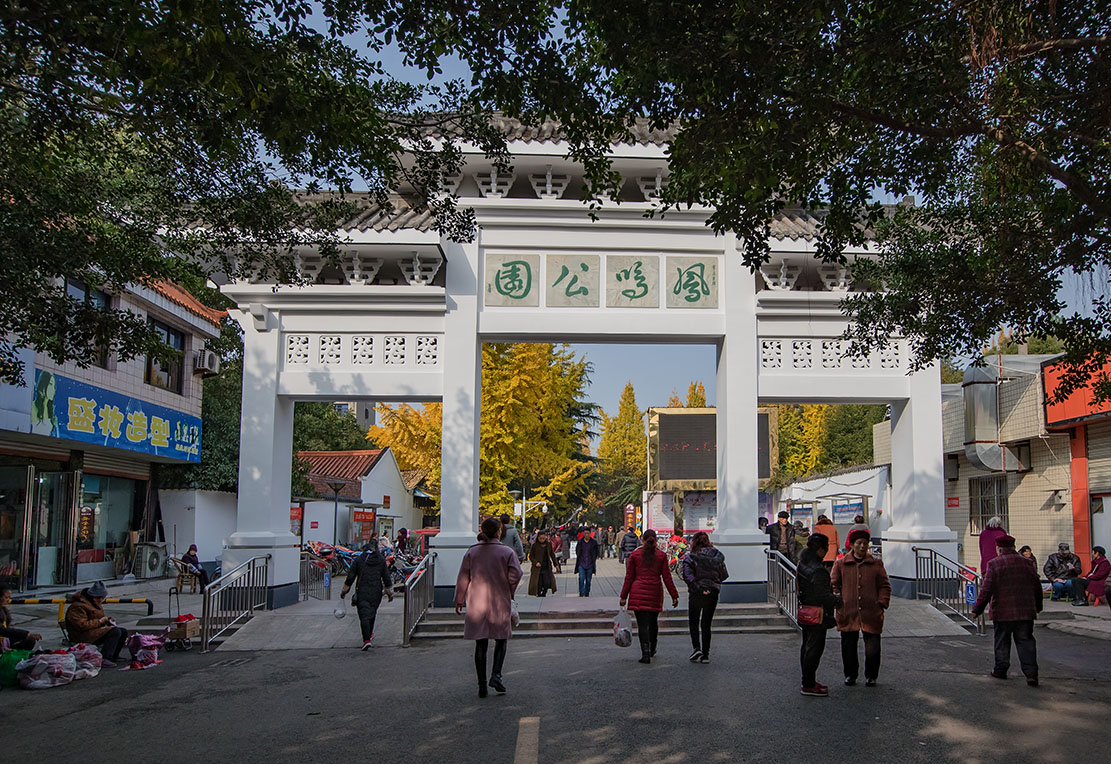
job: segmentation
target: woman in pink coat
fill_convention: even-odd
[[[488,684],[499,693],[506,693],[501,674],[511,630],[512,601],[515,589],[522,576],[522,571],[516,555],[512,548],[500,543],[501,522],[494,518],[488,518],[482,524],[477,544],[470,547],[463,557],[455,588],[456,614],[466,608],[464,638],[475,640],[475,663],[479,686],[479,697],[487,697],[486,664],[489,638],[495,640],[493,670]]]

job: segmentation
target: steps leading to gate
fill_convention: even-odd
[[[537,613],[521,613],[521,623],[513,629],[514,639],[553,637],[612,637],[614,611],[592,611]],[[790,622],[773,604],[756,604],[752,605],[720,605],[714,615],[714,634],[759,633],[793,633],[795,629]],[[462,638],[464,618],[449,610],[431,610],[414,631],[413,639],[428,640]],[[660,614],[660,633],[664,635],[681,635],[689,633],[686,610],[671,609]],[[635,635],[637,625],[633,620],[633,630]]]

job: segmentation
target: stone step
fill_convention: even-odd
[[[592,638],[592,637],[613,639],[612,627],[605,629],[572,630],[552,629],[514,631],[513,639],[529,639],[553,637],[568,638]],[[780,625],[727,626],[719,628],[715,623],[714,634],[779,633],[795,633],[795,629],[784,619]],[[413,639],[427,641],[442,639],[463,639],[463,631],[460,626],[450,631],[425,632],[422,625],[414,632]],[[689,631],[686,627],[680,628],[666,628],[661,625],[660,636],[689,636]]]
[[[560,612],[545,611],[540,614],[524,611],[520,613],[522,621],[539,619],[552,620],[604,619],[612,621],[617,609],[596,609]],[[718,617],[736,615],[778,615],[779,611],[776,605],[760,603],[761,604],[719,605],[715,613],[715,623]],[[462,616],[456,615],[453,610],[445,608],[434,608],[427,612],[422,622],[462,620]],[[685,621],[687,617],[687,609],[666,609],[661,614],[661,619],[680,619]]]
[[[612,631],[613,617],[592,617],[553,619],[530,619],[522,618],[520,624],[514,628],[514,634],[526,631]],[[786,623],[784,616],[769,614],[727,615],[723,616],[715,614],[713,625],[715,630],[731,627],[772,626]],[[441,632],[461,631],[463,622],[461,617],[451,620],[422,621],[418,628],[419,632],[427,634]],[[672,628],[679,629],[687,629],[687,618],[660,619],[660,629]],[[632,629],[636,632],[636,624],[634,619]]]

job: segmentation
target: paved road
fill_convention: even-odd
[[[1001,682],[987,677],[991,651],[989,638],[891,638],[886,641],[879,688],[840,687],[837,639],[832,637],[819,677],[835,687],[829,700],[798,695],[798,641],[793,635],[720,636],[715,642],[714,664],[688,664],[685,640],[666,639],[653,666],[638,665],[634,650],[586,640],[541,640],[511,644],[506,674],[509,695],[479,700],[474,692],[470,642],[444,642],[407,649],[260,651],[172,654],[156,670],[112,673],[51,691],[0,691],[0,718],[5,718],[4,759],[14,761],[313,761],[337,755],[387,761],[576,764],[608,762],[832,762],[841,761],[958,762],[1033,761],[1068,764],[1100,758],[1111,740],[1106,714],[1111,695],[1111,667],[1107,642],[1039,629],[1043,687],[1031,690],[1020,679]],[[537,740],[536,757],[531,756],[529,738]]]

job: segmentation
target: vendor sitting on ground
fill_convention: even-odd
[[[65,619],[66,629],[71,640],[76,643],[81,642],[97,646],[104,658],[102,666],[114,669],[128,634],[127,630],[116,625],[114,621],[105,615],[103,605],[108,593],[104,583],[98,581],[91,586],[74,595],[66,612]]]
[[[183,555],[181,559],[187,569],[196,576],[203,592],[209,583],[208,575],[201,565],[198,555],[198,548],[196,544],[191,544],[187,553]]]
[[[33,650],[37,642],[42,640],[43,635],[12,627],[12,618],[9,606],[12,601],[11,590],[5,587],[0,587],[0,650],[6,649],[21,650]],[[5,648],[3,640],[7,640],[7,648]]]

